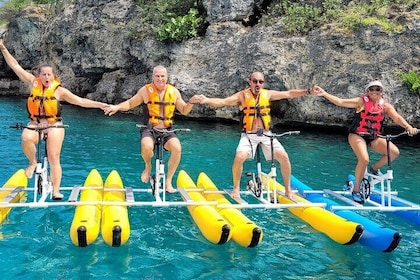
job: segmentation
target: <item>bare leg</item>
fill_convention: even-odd
[[[232,167],[233,183],[234,188],[232,194],[231,192],[231,196],[234,198],[240,198],[240,181],[242,174],[243,168],[243,164],[248,157],[249,157],[248,152],[244,152],[240,151],[236,153]]]
[[[145,164],[145,168],[142,173],[141,176],[141,181],[145,183],[149,182],[151,169],[151,160],[153,156],[154,143],[152,138],[148,137],[144,137],[141,141],[141,154]]]
[[[373,170],[377,170],[387,163],[387,157],[386,140],[381,138],[377,138],[376,140],[371,143],[371,149],[378,153],[382,155],[380,159],[372,165]],[[394,146],[396,145],[392,143],[390,143],[390,160],[392,161],[396,159],[399,155],[400,153],[398,147]]]
[[[65,133],[65,130],[62,128],[50,128],[48,132],[47,145],[48,156],[48,160],[50,165],[50,176],[52,184],[53,190],[53,195],[56,199],[60,199],[64,196],[60,192],[60,188],[62,176],[62,170],[60,162],[60,156]]]
[[[348,139],[349,143],[357,158],[357,164],[355,170],[355,180],[354,192],[360,192],[360,186],[362,179],[363,179],[366,168],[369,162],[369,157],[367,149],[366,141],[363,138],[356,134],[350,133],[348,137]]]
[[[26,129],[24,129],[21,136],[21,145],[23,152],[27,158],[29,162],[29,164],[25,171],[25,174],[27,178],[32,178],[34,172],[36,168],[37,163],[36,156],[36,146],[35,146],[38,142],[38,132],[32,130]]]
[[[287,197],[291,199],[295,199],[295,196],[291,189],[290,183],[291,171],[291,166],[289,158],[287,152],[283,150],[279,150],[281,151],[277,151],[274,153],[274,157],[279,163],[285,189],[285,193]]]
[[[178,138],[170,138],[165,145],[165,149],[169,151],[170,152],[170,156],[168,160],[168,164],[166,180],[165,183],[166,191],[170,193],[176,192],[177,191],[173,188],[172,181],[173,177],[180,162],[181,158],[181,154],[182,150],[180,142]]]

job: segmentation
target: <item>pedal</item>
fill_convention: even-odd
[[[254,187],[255,185],[253,180],[249,180],[247,183],[247,190],[252,191],[253,193]]]
[[[38,178],[37,186],[37,190],[38,194],[42,194],[43,178],[44,177],[40,176]]]
[[[365,200],[369,198],[371,191],[370,183],[368,179],[367,178],[363,178],[361,184],[361,193],[364,197]]]
[[[256,183],[252,180],[249,180],[247,183],[247,190],[251,191],[255,196],[259,198],[261,195],[261,184],[254,184]]]
[[[156,185],[156,179],[155,175],[152,175],[150,178],[150,182],[152,193],[152,195],[155,195],[155,189],[156,191],[155,185],[156,187],[155,183]]]

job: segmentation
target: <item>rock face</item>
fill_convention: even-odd
[[[139,11],[134,1],[124,0],[99,0],[77,1],[67,1],[50,15],[42,7],[28,7],[9,24],[6,46],[25,69],[30,69],[42,61],[50,61],[56,65],[64,85],[78,95],[110,103],[120,102],[134,95],[140,87],[151,80],[151,70],[158,64],[163,64],[168,70],[170,83],[175,84],[186,100],[196,93],[210,96],[225,97],[247,87],[247,78],[252,71],[257,70],[266,74],[266,88],[284,90],[296,88],[307,88],[316,83],[329,92],[341,97],[356,97],[362,94],[366,84],[376,78],[380,78],[386,88],[384,95],[411,124],[420,128],[420,95],[409,94],[398,75],[399,71],[418,70],[420,63],[420,18],[406,20],[407,26],[401,33],[390,35],[377,26],[362,29],[350,35],[329,31],[316,30],[303,37],[290,37],[284,35],[279,24],[267,26],[262,21],[251,26],[245,24],[253,14],[255,9],[268,1],[254,0],[204,0],[203,4],[206,9],[209,24],[204,37],[175,44],[163,44],[150,36],[138,41],[132,33],[138,21]],[[298,98],[273,102],[273,120],[275,124],[288,124],[344,127],[348,125],[354,114],[353,110],[336,107],[321,97],[306,96]],[[1,57],[0,62],[0,95],[27,95],[28,88],[20,83]],[[235,106],[215,109],[204,105],[196,105],[189,116],[194,118],[238,120],[238,110]],[[392,121],[387,121],[392,127]]]

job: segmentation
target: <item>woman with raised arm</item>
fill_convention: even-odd
[[[16,60],[9,52],[4,44],[4,38],[0,37],[0,50],[7,64],[21,80],[30,86],[30,95],[27,101],[27,108],[30,120],[28,126],[32,127],[56,125],[62,125],[61,108],[60,101],[65,101],[72,104],[88,108],[104,108],[106,104],[77,96],[62,86],[54,68],[52,65],[42,64],[36,67],[35,75],[23,69]],[[46,140],[46,144],[48,153],[48,159],[50,166],[50,175],[53,188],[52,197],[55,200],[60,200],[64,197],[60,192],[60,188],[62,173],[60,161],[60,155],[65,133],[63,128],[48,128],[43,131],[43,136]],[[37,131],[28,129],[24,129],[21,138],[21,142],[22,149],[25,155],[29,160],[29,164],[25,171],[26,177],[31,178],[37,166],[36,153],[36,145],[40,139]]]
[[[365,198],[361,195],[360,190],[365,171],[369,163],[369,156],[367,146],[381,155],[380,159],[370,166],[369,171],[374,175],[380,174],[380,167],[387,163],[387,153],[386,140],[377,136],[382,133],[382,123],[386,114],[398,125],[406,129],[410,136],[417,134],[418,130],[410,125],[395,109],[394,107],[383,98],[384,87],[378,79],[369,83],[365,88],[364,94],[359,97],[346,99],[340,98],[330,94],[318,86],[314,86],[312,93],[315,95],[324,97],[337,106],[356,109],[356,117],[349,129],[348,141],[357,158],[357,164],[355,170],[355,176],[356,180],[352,194],[353,200],[363,205]],[[391,161],[395,159],[399,156],[399,149],[390,141],[390,157]]]

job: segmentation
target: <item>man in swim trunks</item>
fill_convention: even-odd
[[[152,83],[146,85],[140,88],[134,96],[127,100],[117,105],[110,105],[105,108],[105,114],[112,115],[119,111],[127,111],[137,106],[142,105],[145,110],[144,118],[145,117],[144,123],[149,127],[141,130],[141,154],[145,164],[145,168],[141,175],[141,181],[145,183],[149,182],[151,170],[151,160],[153,156],[153,152],[156,139],[156,131],[152,128],[168,129],[172,126],[175,110],[176,109],[183,115],[189,114],[193,107],[192,103],[184,101],[179,91],[173,86],[167,83],[168,79],[167,69],[161,65],[154,67],[153,72]],[[164,139],[164,149],[170,152],[170,156],[168,160],[168,169],[165,184],[167,192],[172,193],[176,191],[172,185],[172,179],[181,159],[181,145],[176,133],[168,133]]]
[[[286,91],[267,90],[263,88],[265,82],[263,73],[259,72],[253,72],[248,79],[249,88],[240,91],[226,98],[209,98],[203,95],[197,95],[192,97],[191,101],[209,105],[214,107],[233,106],[239,106],[242,113],[242,117],[241,121],[243,127],[240,141],[237,148],[232,168],[233,182],[234,191],[230,194],[234,198],[240,198],[240,180],[243,169],[243,165],[246,159],[253,158],[258,144],[260,143],[265,156],[267,160],[271,159],[271,145],[269,137],[263,136],[262,133],[270,131],[271,127],[270,102],[287,98],[295,98],[308,94],[310,90],[304,89],[294,89]],[[273,143],[274,153],[274,157],[279,163],[284,185],[286,190],[284,194],[293,200],[294,196],[290,186],[291,166],[288,155],[278,140],[274,139]]]

